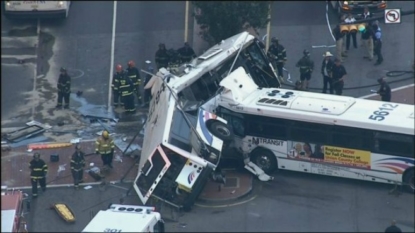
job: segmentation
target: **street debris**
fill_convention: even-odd
[[[44,124],[40,123],[40,122],[32,120],[32,121],[26,123],[27,126],[31,126],[36,125],[43,128],[47,130],[52,128],[53,127],[48,124],[49,123]]]
[[[84,189],[84,190],[88,190],[92,188],[92,186],[88,185],[89,186],[85,186]]]
[[[82,138],[73,138],[75,139],[71,139],[70,142],[72,144],[76,144],[81,142]]]
[[[57,204],[52,205],[51,209],[55,209],[58,215],[65,221],[69,223],[74,223],[75,221],[75,217],[74,213],[70,208],[69,206],[63,203],[55,203]]]
[[[11,143],[10,145],[12,148],[16,148],[18,147],[27,145],[31,143],[38,143],[43,142],[49,140],[48,138],[42,135],[42,136],[35,137],[20,141],[20,142],[15,143]]]
[[[92,167],[94,166],[94,163],[90,163],[89,166]]]
[[[44,149],[59,148],[72,146],[72,144],[70,143],[50,142],[52,143],[38,143],[30,144],[28,145],[28,149],[38,150],[39,149]]]
[[[114,160],[115,161],[119,162],[123,162],[121,156],[117,155]]]
[[[124,152],[125,155],[127,155],[131,154],[135,152],[139,153],[141,150],[142,149],[140,145],[136,144],[132,144],[128,147],[129,144],[128,142],[123,140],[123,138],[114,138],[114,142],[115,146],[117,146],[120,150]],[[126,150],[127,148],[127,151]]]
[[[57,177],[59,177],[61,172],[66,170],[65,166],[67,165],[65,164],[61,165],[59,165],[57,172]]]
[[[13,143],[19,142],[23,140],[27,139],[39,134],[43,133],[45,130],[45,129],[41,127],[36,125],[31,125],[33,126],[28,126],[6,134],[5,137],[6,140]]]

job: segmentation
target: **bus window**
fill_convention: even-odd
[[[328,134],[329,126],[325,125],[312,123],[303,122],[299,122],[295,121],[297,122],[292,122],[290,132],[290,139],[294,141],[314,142],[315,143],[326,143]]]
[[[331,143],[335,146],[364,150],[371,150],[373,147],[373,138],[370,136],[373,134],[371,130],[367,130],[355,128],[340,126],[334,126],[332,130],[332,135],[331,137],[332,141]]]
[[[408,157],[414,157],[414,147],[413,149],[414,141],[414,136],[412,135],[403,135],[399,134],[382,132],[379,132],[375,134],[375,138],[377,146],[375,147],[375,151],[379,153],[395,155],[398,155]]]
[[[232,124],[233,133],[234,131],[235,135],[242,137],[245,136],[245,130],[244,123],[243,119],[238,118],[236,117],[232,117],[231,122],[232,120],[231,126]]]
[[[246,135],[276,139],[286,139],[287,135],[287,129],[285,125],[286,120],[275,118],[259,116],[247,115],[246,121],[247,123],[246,131]]]

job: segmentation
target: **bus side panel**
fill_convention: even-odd
[[[190,208],[195,202],[200,195],[208,180],[213,171],[213,169],[209,166],[205,166],[207,167],[204,167],[199,176],[197,181],[195,183],[192,188],[192,192],[183,204],[183,206],[185,209],[185,210]]]

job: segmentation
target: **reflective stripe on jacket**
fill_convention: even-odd
[[[96,152],[100,153],[101,154],[107,154],[111,153],[112,150],[114,150],[115,146],[112,138],[104,139],[101,135],[96,141]]]
[[[40,159],[37,161],[33,159],[30,163],[29,166],[29,167],[31,170],[31,175],[30,173],[31,178],[36,179],[44,178],[48,170],[48,167],[46,163],[41,159]]]

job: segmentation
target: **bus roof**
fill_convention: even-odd
[[[231,108],[236,112],[274,117],[278,116],[282,118],[300,120],[325,124],[331,124],[377,130],[414,135],[414,106],[405,104],[392,103],[341,96],[290,90],[277,88],[265,88],[259,89],[251,80],[242,67],[240,67],[222,81],[221,85],[225,87],[228,91],[221,94],[221,98],[218,98],[219,104],[227,108]],[[376,112],[388,112],[381,117],[376,117]]]
[[[103,232],[107,229],[113,229],[120,230],[118,232],[149,232],[147,230],[150,225],[156,223],[160,218],[160,214],[158,213],[143,214],[139,213],[123,212],[99,211],[97,214],[85,228],[82,232]]]

